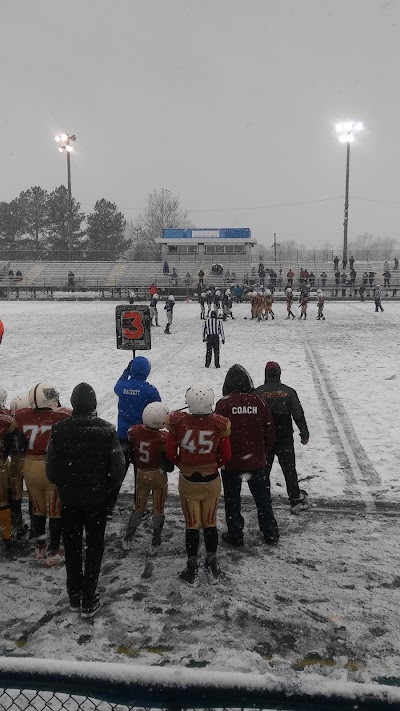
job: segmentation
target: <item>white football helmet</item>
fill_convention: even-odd
[[[8,394],[4,387],[0,385],[0,407],[3,408],[5,407],[6,402],[7,398],[7,394]]]
[[[253,291],[251,295],[253,296],[251,297],[255,297],[259,294],[258,293],[257,291]]]
[[[192,386],[186,391],[185,399],[189,409],[190,414],[201,415],[211,414],[215,398],[213,390],[208,387],[199,385],[201,386]]]
[[[216,296],[220,296],[221,294],[222,293],[218,290],[216,290],[215,293]]]
[[[169,295],[168,300],[170,301],[174,301],[174,297],[173,295]]]
[[[206,292],[201,292],[201,297],[204,298],[206,297]]]
[[[267,289],[265,292],[265,293],[267,296],[271,295],[271,293],[270,289]]]
[[[156,430],[161,429],[165,427],[166,419],[169,413],[169,409],[159,402],[152,402],[144,408],[142,415],[143,424],[148,427]]]
[[[322,295],[322,293],[323,293],[321,289],[318,289],[317,292],[318,295]]]
[[[227,296],[231,295],[231,293],[230,289],[228,289],[225,291],[225,295],[229,295]]]
[[[55,409],[59,408],[59,398],[60,394],[57,388],[53,385],[49,383],[39,383],[32,387],[29,392],[29,400],[30,406],[34,409],[40,409],[44,408]]]
[[[27,408],[31,407],[29,399],[27,394],[19,395],[13,398],[10,403],[10,411],[12,416],[14,416],[15,412],[21,409]]]
[[[286,292],[291,293],[292,293],[292,289],[291,287],[287,287]]]
[[[159,298],[158,292],[157,294],[156,292],[153,296],[154,299],[158,300]]]

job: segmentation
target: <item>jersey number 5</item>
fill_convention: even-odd
[[[189,451],[190,453],[209,454],[213,448],[212,431],[193,431],[192,429],[188,429],[185,434],[181,442],[181,447]]]
[[[148,463],[149,461],[149,448],[150,444],[149,443],[144,441],[140,441],[139,448],[140,455],[139,460],[140,462],[144,463]]]

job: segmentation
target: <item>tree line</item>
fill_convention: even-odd
[[[157,259],[160,255],[160,250],[154,239],[162,236],[162,229],[177,227],[186,228],[191,226],[187,212],[181,209],[179,198],[173,195],[166,189],[156,190],[148,195],[144,211],[127,227],[125,216],[120,212],[115,204],[103,198],[96,201],[93,212],[87,215],[81,209],[80,203],[72,197],[71,212],[71,244],[69,237],[69,208],[68,191],[64,185],[49,193],[37,185],[23,192],[11,202],[0,202],[0,258],[32,260],[39,258],[53,260],[96,260],[112,261],[122,257],[129,249],[129,256],[136,260]]]

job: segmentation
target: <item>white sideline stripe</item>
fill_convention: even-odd
[[[370,512],[376,511],[374,500],[364,483],[364,478],[345,430],[335,408],[325,384],[323,377],[315,358],[308,344],[303,344],[311,360],[321,387],[322,392],[335,424],[342,442],[343,448],[348,458],[362,498],[366,505],[366,509]]]

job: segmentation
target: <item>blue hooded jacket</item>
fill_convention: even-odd
[[[147,358],[139,356],[132,360],[129,366],[124,371],[115,386],[114,391],[119,398],[118,409],[118,423],[117,432],[120,439],[128,440],[128,429],[132,426],[138,424],[142,424],[142,414],[144,409],[149,403],[157,401],[161,403],[161,398],[157,389],[146,381],[151,369],[151,365]]]

